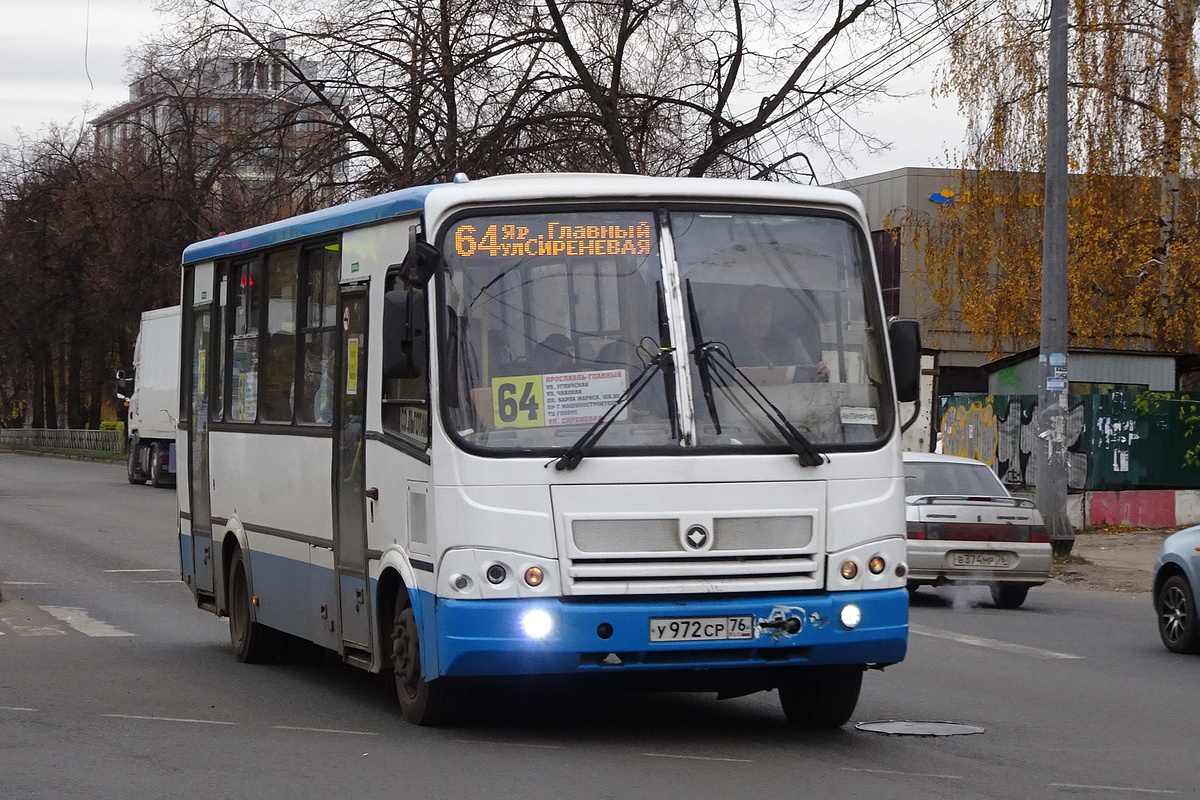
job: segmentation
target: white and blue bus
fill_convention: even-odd
[[[297,639],[337,652],[346,662],[393,677],[402,712],[418,725],[447,721],[472,680],[531,676],[575,676],[733,696],[777,688],[785,714],[797,726],[838,727],[853,714],[865,670],[902,661],[908,640],[903,485],[897,402],[914,400],[919,374],[919,334],[911,321],[885,321],[862,205],[846,191],[759,182],[602,175],[526,175],[410,188],[200,242],[184,251],[179,486],[181,572],[199,607],[229,618],[231,641],[239,661],[268,661]]]

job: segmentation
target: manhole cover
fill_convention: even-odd
[[[979,734],[984,732],[984,728],[972,725],[950,722],[908,721],[878,721],[857,723],[856,728],[860,730],[891,735],[922,736],[928,737]]]

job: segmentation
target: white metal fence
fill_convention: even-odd
[[[120,452],[124,450],[124,433],[119,430],[34,429],[0,429],[0,447],[11,448],[30,447],[77,450],[103,452]]]

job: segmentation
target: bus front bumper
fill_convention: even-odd
[[[447,676],[567,675],[622,671],[695,670],[836,664],[889,665],[904,659],[908,629],[908,592],[897,589],[798,595],[775,595],[679,600],[637,598],[626,601],[565,601],[561,598],[506,600],[460,600],[426,597],[434,605],[437,675]],[[682,636],[709,637],[722,635],[735,638],[675,638]]]

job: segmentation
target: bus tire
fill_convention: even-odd
[[[254,621],[247,576],[242,552],[240,548],[234,552],[230,570],[228,608],[230,637],[237,661],[244,663],[265,663],[277,660],[279,652],[279,633],[273,629]]]
[[[127,470],[128,483],[136,485],[140,485],[145,484],[146,478],[142,476],[138,463],[139,459],[138,456],[140,447],[136,440],[131,440],[128,445]]]
[[[149,479],[152,486],[156,488],[162,488],[166,485],[163,476],[163,471],[161,462],[162,454],[159,442],[154,442],[150,448],[150,475]]]
[[[418,624],[406,591],[401,587],[396,597],[392,643],[392,664],[396,695],[403,714],[409,722],[422,726],[439,726],[452,722],[456,714],[453,689],[447,679],[443,678],[430,682],[425,680],[422,667]]]
[[[857,704],[864,670],[860,665],[835,665],[804,668],[793,674],[790,679],[779,687],[780,702],[787,719],[796,727],[814,729],[839,728],[849,720]]]

